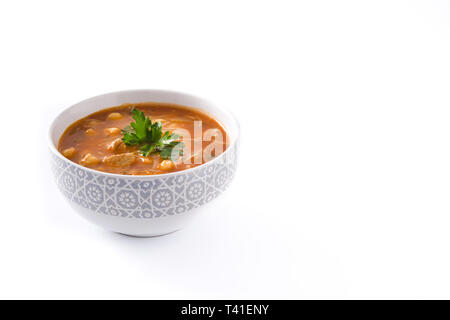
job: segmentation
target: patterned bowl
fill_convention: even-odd
[[[132,90],[105,94],[85,100],[68,108],[60,113],[53,122],[49,131],[49,144],[52,170],[58,187],[73,208],[82,216],[92,222],[109,230],[127,235],[147,237],[161,235],[173,232],[183,227],[193,215],[225,190],[234,176],[237,161],[239,126],[232,114],[201,98],[178,92],[158,90]],[[77,120],[101,109],[126,103],[148,102],[147,101],[174,103],[197,108],[205,111],[221,122],[230,136],[230,146],[221,155],[202,165],[182,171],[158,175],[140,176],[123,175],[100,172],[79,165],[63,157],[57,150],[58,140],[66,128]]]

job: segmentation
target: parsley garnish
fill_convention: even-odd
[[[134,108],[133,113],[133,118],[136,122],[131,122],[129,126],[125,127],[122,131],[124,135],[122,139],[125,144],[129,146],[135,145],[140,147],[140,152],[145,156],[155,153],[159,153],[161,158],[166,159],[170,159],[174,161],[183,154],[184,143],[180,141],[176,141],[181,137],[179,135],[170,133],[170,131],[165,131],[163,134],[161,122],[152,122],[149,117],[145,117],[145,113]]]

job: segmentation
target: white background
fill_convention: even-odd
[[[0,212],[0,298],[405,298],[450,298],[450,2],[444,1],[100,1],[1,1],[0,6],[1,203]],[[142,240],[107,232],[83,220],[72,211],[53,183],[47,156],[46,135],[50,121],[61,109],[89,97],[106,92],[137,88],[159,88],[183,91],[209,98],[233,110],[241,122],[242,134],[240,161],[237,175],[228,192],[216,200],[211,211],[198,216],[186,229],[167,236]]]

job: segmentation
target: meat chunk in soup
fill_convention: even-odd
[[[122,154],[107,156],[103,159],[103,163],[104,163],[109,166],[116,167],[125,167],[129,166],[136,161],[137,156],[133,153],[122,153]]]
[[[127,147],[120,137],[114,140],[109,144],[107,146],[107,150],[116,153],[123,153],[127,151]]]

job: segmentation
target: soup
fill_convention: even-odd
[[[79,120],[68,127],[59,140],[58,149],[62,155],[74,162],[92,169],[112,173],[130,175],[152,175],[180,171],[200,165],[221,154],[228,146],[228,135],[218,121],[196,109],[173,104],[163,103],[147,102],[143,103],[127,104],[102,110]]]

